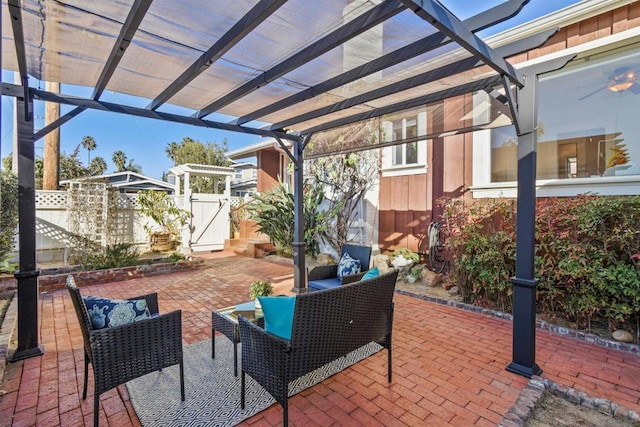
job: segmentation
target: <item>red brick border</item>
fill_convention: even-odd
[[[39,292],[47,292],[65,288],[66,279],[69,274],[73,275],[76,281],[79,286],[99,284],[117,281],[121,281],[181,271],[192,270],[201,267],[204,263],[204,259],[200,258],[189,258],[191,259],[181,261],[142,265],[101,270],[87,271],[78,271],[73,268],[63,268],[43,269],[38,279]],[[0,291],[16,290],[17,286],[16,279],[12,276],[4,276],[0,278]]]

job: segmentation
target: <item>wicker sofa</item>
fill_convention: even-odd
[[[360,280],[364,272],[369,269],[371,253],[371,246],[363,246],[344,243],[341,248],[340,258],[347,252],[353,258],[360,261],[361,269],[361,273],[340,278],[338,276],[338,265],[317,266],[310,270],[307,275],[308,281],[308,290],[313,291],[332,288],[345,284]]]
[[[245,373],[250,376],[266,389],[284,409],[284,425],[288,425],[288,385],[292,381],[371,342],[376,342],[387,349],[389,383],[392,376],[392,358],[391,345],[393,314],[393,298],[397,274],[396,270],[378,277],[329,289],[297,295],[290,341],[275,336],[241,317],[239,321],[240,336],[242,344],[241,399],[242,409],[245,402]]]

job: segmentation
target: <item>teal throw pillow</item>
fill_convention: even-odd
[[[361,268],[360,261],[351,257],[348,253],[345,252],[338,264],[337,275],[338,278],[342,278],[344,276],[356,274],[360,272]]]
[[[378,268],[379,267],[374,267],[365,273],[361,279],[362,280],[366,280],[374,278],[379,276],[380,274]]]
[[[270,296],[268,297],[258,297],[263,313],[265,325],[265,330],[270,333],[286,340],[291,340],[292,326],[295,308],[295,296]]]
[[[88,312],[93,330],[123,325],[147,318],[151,316],[145,299],[135,300],[111,300],[106,298],[91,296],[84,296],[83,300]]]

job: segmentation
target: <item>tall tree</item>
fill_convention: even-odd
[[[227,159],[226,154],[228,150],[228,145],[226,139],[223,139],[222,143],[210,142],[204,143],[189,137],[184,137],[180,143],[173,142],[169,143],[165,149],[167,156],[172,159],[174,165],[179,165],[188,163],[193,164],[221,166],[228,166],[231,162]],[[201,193],[206,193],[217,192],[218,189],[214,189],[214,181],[212,178],[196,177],[189,182],[194,192]]]
[[[60,158],[60,178],[63,180],[79,178],[85,177],[88,175],[87,170],[84,166],[82,162],[79,158],[80,144],[78,144],[72,153],[68,155],[62,151]]]
[[[107,165],[105,159],[100,156],[96,156],[91,161],[88,168],[89,175],[94,176],[100,175],[104,173],[107,169]]]
[[[124,168],[123,170],[137,173],[142,173],[142,169],[141,165],[134,163],[134,159],[130,159],[127,164]]]
[[[127,162],[127,158],[126,154],[122,151],[118,150],[113,152],[112,159],[113,162],[116,167],[116,172],[121,172],[125,170],[125,167]]]
[[[174,162],[174,166],[176,165],[175,160],[175,153],[180,145],[178,143],[174,141],[175,142],[171,142],[166,146],[165,151],[168,157]]]
[[[86,136],[82,139],[81,143],[84,149],[86,149],[88,153],[88,163],[86,164],[90,165],[91,161],[90,152],[96,149],[97,145],[96,141],[95,140],[92,136]]]

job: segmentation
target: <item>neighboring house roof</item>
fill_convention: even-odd
[[[126,171],[70,180],[64,180],[60,181],[60,185],[65,186],[72,182],[93,181],[99,180],[104,181],[112,187],[119,189],[121,192],[134,193],[143,190],[148,190],[163,191],[173,193],[175,187],[170,183],[143,175],[135,172]]]
[[[266,149],[270,148],[274,148],[278,150],[282,150],[280,146],[276,139],[272,138],[268,138],[257,143],[235,150],[231,151],[226,154],[229,159],[241,159],[249,157],[256,156],[257,152]],[[290,144],[289,141],[284,141],[285,144]]]
[[[252,162],[234,162],[229,166],[235,170],[236,169],[246,169],[257,168],[256,164]]]

